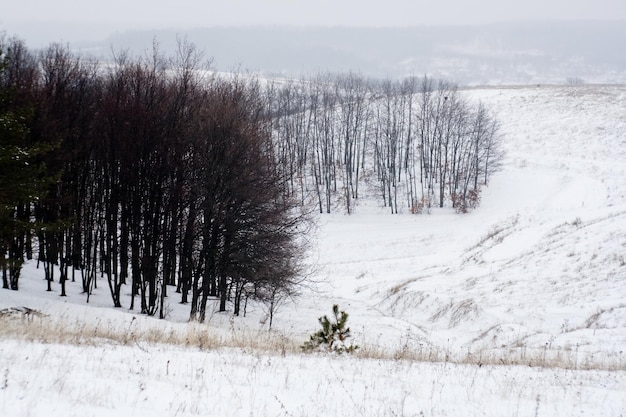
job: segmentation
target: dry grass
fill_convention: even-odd
[[[624,352],[610,353],[585,354],[576,347],[565,349],[546,349],[520,347],[496,349],[487,349],[475,352],[455,353],[425,345],[416,349],[405,347],[390,351],[374,346],[362,346],[357,353],[358,357],[374,359],[397,360],[416,362],[449,363],[465,365],[490,366],[523,366],[543,368],[552,368],[572,370],[626,371],[626,356]]]
[[[0,339],[16,339],[30,342],[81,345],[95,345],[106,343],[125,345],[136,345],[140,347],[147,345],[162,344],[205,349],[232,348],[241,348],[261,351],[286,353],[296,351],[298,346],[283,335],[276,332],[260,331],[256,332],[231,329],[227,331],[211,328],[208,324],[192,323],[173,325],[167,328],[156,322],[152,325],[138,324],[134,317],[125,324],[109,321],[99,321],[92,322],[66,317],[55,318],[44,315],[12,315],[0,315]]]
[[[295,341],[283,333],[276,332],[213,328],[210,324],[190,323],[173,326],[166,330],[159,321],[152,325],[138,325],[134,318],[127,324],[98,321],[94,323],[65,317],[56,318],[37,314],[21,315],[0,315],[0,339],[11,339],[37,343],[85,345],[115,344],[145,348],[152,345],[170,345],[208,350],[226,348],[242,349],[249,352],[255,352],[285,356],[289,355],[302,354],[301,341]],[[569,349],[530,349],[523,346],[473,352],[455,353],[423,344],[418,347],[405,345],[392,349],[366,344],[360,346],[357,352],[352,354],[354,358],[396,361],[442,363],[483,366],[521,366],[583,370],[626,371],[626,355],[622,352],[611,354],[585,354],[576,347]]]

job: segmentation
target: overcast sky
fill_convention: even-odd
[[[100,40],[113,32],[134,29],[185,28],[216,26],[265,25],[381,26],[442,25],[475,24],[518,20],[563,19],[626,20],[626,0],[620,0],[360,0],[115,0],[92,2],[81,0],[14,0],[5,2],[0,9],[0,29],[35,44],[56,41]]]

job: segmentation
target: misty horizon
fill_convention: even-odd
[[[586,20],[574,21],[536,21],[454,25],[424,25],[385,27],[261,25],[114,31],[96,39],[70,42],[66,39],[35,40],[19,33],[5,33],[24,40],[30,48],[44,48],[52,42],[67,43],[72,50],[104,60],[110,59],[113,51],[126,50],[136,55],[146,54],[156,40],[162,53],[172,57],[175,53],[177,39],[185,38],[203,52],[206,59],[212,59],[214,69],[219,71],[244,70],[270,76],[296,77],[318,72],[357,72],[372,78],[399,78],[415,75],[449,79],[467,85],[529,84],[536,83],[564,83],[568,80],[595,83],[626,83],[626,56],[616,51],[616,45],[626,44],[626,26],[623,22]]]

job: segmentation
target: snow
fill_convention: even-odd
[[[486,367],[396,361],[358,360],[348,357],[325,357],[307,355],[279,356],[223,350],[213,351],[194,351],[158,346],[145,349],[115,346],[101,347],[22,344],[5,340],[1,349],[3,363],[20,364],[19,368],[5,367],[4,376],[10,383],[0,394],[2,415],[62,416],[182,416],[186,415],[245,416],[308,416],[317,415],[340,416],[456,416],[508,415],[616,416],[623,411],[623,379],[621,375],[592,371],[573,372],[556,369],[537,369],[525,367]],[[68,361],[73,369],[68,371]]]
[[[584,85],[475,88],[462,92],[471,100],[481,100],[500,119],[507,155],[502,168],[482,194],[480,208],[463,216],[446,209],[433,209],[430,215],[391,214],[379,207],[375,189],[359,201],[353,214],[321,215],[310,251],[311,283],[295,302],[286,302],[277,310],[272,333],[295,344],[304,342],[335,303],[349,314],[354,343],[362,346],[361,356],[303,355],[289,349],[264,349],[230,346],[205,348],[140,340],[124,344],[113,340],[65,342],[50,338],[42,343],[0,332],[0,416],[216,415],[249,416],[622,416],[626,415],[626,122],[626,86]],[[177,294],[170,294],[167,321],[144,317],[124,309],[113,309],[104,283],[95,291],[88,306],[78,284],[68,283],[68,297],[60,299],[58,284],[47,294],[41,272],[31,263],[26,266],[20,292],[0,291],[0,308],[26,306],[47,314],[58,325],[166,334],[187,331],[188,306],[179,306]],[[214,313],[205,325],[194,325],[194,331],[212,333],[226,341],[231,333],[256,340],[267,334],[267,312],[260,305],[251,305],[245,318]],[[365,352],[384,352],[369,358]]]

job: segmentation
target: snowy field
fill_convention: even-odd
[[[58,287],[48,294],[42,272],[27,264],[19,292],[0,290],[0,308],[24,306],[43,312],[44,317],[2,319],[0,333],[0,416],[560,416],[626,416],[626,86],[587,85],[472,89],[464,92],[470,100],[482,100],[501,122],[507,155],[502,168],[482,194],[481,207],[467,215],[436,209],[427,215],[390,215],[379,203],[375,190],[358,204],[355,214],[321,215],[310,252],[311,284],[295,302],[287,301],[277,311],[272,332],[268,332],[267,312],[261,305],[248,305],[246,318],[214,313],[205,325],[187,325],[188,306],[181,306],[175,293],[169,297],[167,322],[141,316],[124,309],[113,310],[106,284],[102,281],[87,305],[78,283],[68,285],[68,297],[60,299]],[[317,317],[330,313],[333,303],[349,313],[354,342],[362,347],[356,356],[302,355],[297,348],[318,328]]]

